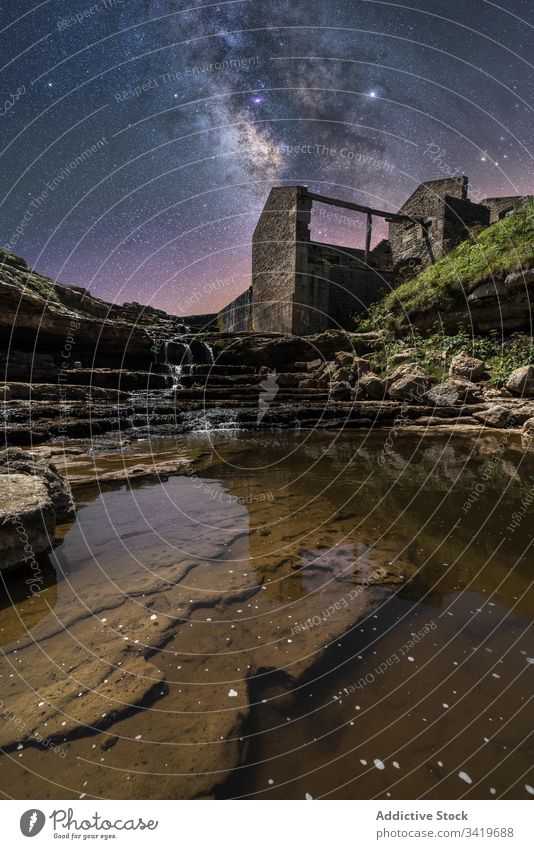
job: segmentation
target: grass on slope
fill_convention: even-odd
[[[465,295],[483,280],[499,278],[511,272],[534,264],[534,202],[527,202],[512,215],[495,223],[481,232],[476,239],[464,242],[416,277],[402,284],[382,301],[373,312],[371,323],[382,327],[396,317],[401,319],[406,314],[410,315],[430,309],[445,309],[456,303],[462,307],[465,302]]]

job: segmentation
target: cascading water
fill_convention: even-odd
[[[189,374],[194,363],[191,345],[183,340],[181,331],[187,334],[191,330],[185,325],[179,325],[179,334],[168,328],[154,328],[147,332],[153,343],[152,348],[155,363],[164,367],[166,374],[166,391],[172,391],[183,388],[182,379],[184,375]],[[207,352],[210,364],[214,362],[214,356],[211,348],[206,342],[200,342]]]
[[[180,388],[183,388],[181,381],[183,366],[167,363],[168,374],[167,379],[168,387],[173,391]]]
[[[182,341],[168,340],[164,346],[164,354],[165,358],[164,363],[168,372],[167,379],[168,388],[172,391],[183,387],[181,380],[185,367],[191,366],[193,362],[193,358],[191,348],[189,344]],[[169,341],[173,341],[182,348],[182,355],[180,363],[170,363],[168,357],[168,345]]]
[[[208,353],[210,364],[213,365],[215,361],[214,358],[213,350],[207,342],[203,341],[201,343],[202,345]]]

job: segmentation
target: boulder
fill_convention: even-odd
[[[417,351],[414,349],[408,349],[404,351],[397,353],[393,355],[389,358],[389,365],[396,366],[407,363],[413,363],[415,358],[417,357]]]
[[[50,547],[55,535],[55,513],[47,487],[43,479],[29,474],[5,474],[0,474],[0,571],[6,570],[25,560],[32,560],[36,555]]]
[[[419,376],[424,376],[424,370],[420,365],[414,362],[408,362],[399,366],[393,371],[391,375],[388,375],[387,379],[390,385],[409,374]]]
[[[448,382],[447,380],[448,385],[454,386],[458,392],[460,399],[468,401],[473,400],[481,396],[483,389],[475,383],[467,379],[457,378],[451,378]]]
[[[522,428],[522,432],[530,437],[534,437],[534,417],[528,419],[524,423]]]
[[[502,428],[505,427],[508,422],[510,415],[509,410],[502,406],[496,404],[473,414],[477,420],[490,427]]]
[[[430,379],[418,373],[408,373],[392,383],[389,388],[389,395],[391,399],[396,400],[408,401],[412,403],[418,403],[425,400],[425,396],[431,385]]]
[[[386,382],[373,372],[368,372],[361,377],[358,383],[359,390],[364,393],[364,397],[371,400],[383,400],[386,396],[387,387]]]
[[[512,397],[510,392],[504,387],[498,388],[492,386],[488,387],[484,387],[480,393],[480,397],[484,399],[493,401],[497,399],[508,398]]]
[[[352,364],[353,360],[353,356],[350,352],[340,351],[335,354],[335,361],[338,368],[350,368]]]
[[[513,395],[529,396],[534,396],[534,366],[530,365],[515,369],[511,374],[506,383],[506,389],[510,391]]]
[[[436,406],[453,406],[456,404],[472,401],[481,396],[482,392],[480,386],[468,380],[459,378],[453,378],[432,388],[425,394],[428,401]]]
[[[460,392],[454,384],[446,382],[433,387],[426,392],[426,398],[428,401],[436,406],[453,406],[461,402]]]
[[[463,352],[452,357],[450,368],[450,376],[465,378],[472,381],[476,381],[482,378],[486,370],[485,362],[480,359],[470,356]]]
[[[534,283],[534,269],[527,269],[510,273],[504,278],[493,278],[489,281],[478,284],[468,296],[468,302],[477,305],[481,302],[490,301],[502,302],[508,296],[524,291]]]
[[[280,387],[295,388],[299,386],[299,375],[295,373],[278,373],[277,376],[277,382]]]
[[[350,382],[353,380],[353,376],[351,370],[345,367],[340,367],[335,369],[331,375],[331,381],[333,384],[343,382]]]
[[[330,399],[337,401],[350,401],[352,398],[352,391],[351,387],[349,383],[345,381],[339,381],[341,382],[334,383],[330,391]]]
[[[307,378],[300,380],[299,385],[298,383],[299,388],[304,389],[317,389],[317,381],[312,378]]]
[[[363,387],[357,383],[352,390],[352,401],[361,401],[366,399],[366,393]]]
[[[69,483],[58,472],[56,466],[44,457],[32,452],[23,450],[19,448],[12,447],[0,452],[0,475],[6,475],[11,477],[15,474],[33,476],[44,484],[52,505],[57,522],[63,522],[73,521],[75,517],[75,506]]]
[[[363,358],[357,357],[353,361],[351,368],[351,373],[355,381],[360,379],[364,375],[370,372],[370,366],[367,360]]]
[[[325,365],[323,369],[319,371],[317,378],[318,385],[322,388],[328,388],[332,380],[333,375],[335,371],[335,364],[332,362],[330,362]]]

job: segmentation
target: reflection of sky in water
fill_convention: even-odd
[[[442,438],[399,438],[384,468],[375,463],[386,435],[377,432],[367,437],[365,449],[354,459],[361,437],[347,434],[332,448],[329,434],[313,435],[301,450],[302,434],[264,435],[261,443],[212,435],[205,439],[213,461],[196,477],[190,474],[87,496],[75,522],[49,559],[69,577],[49,589],[50,613],[21,603],[10,614],[13,640],[21,637],[19,611],[35,639],[49,626],[77,615],[85,603],[99,616],[126,591],[133,630],[155,582],[165,585],[153,608],[158,612],[175,611],[179,617],[193,598],[196,607],[155,661],[167,664],[169,682],[185,673],[174,653],[205,651],[211,659],[186,673],[193,687],[209,678],[227,681],[235,672],[232,651],[276,641],[277,650],[265,655],[265,666],[280,669],[291,651],[302,657],[311,649],[316,672],[294,689],[279,685],[281,697],[269,697],[268,682],[259,676],[255,721],[266,733],[256,739],[235,793],[266,792],[289,798],[320,795],[347,781],[339,796],[360,797],[384,793],[392,781],[399,781],[392,798],[413,798],[434,790],[438,798],[456,798],[464,789],[456,764],[464,764],[482,798],[508,787],[512,777],[531,767],[531,752],[521,743],[532,724],[524,708],[530,695],[529,659],[534,656],[528,628],[534,616],[528,548],[532,534],[529,513],[510,537],[503,531],[531,483],[527,458],[511,445],[469,510],[462,508],[489,465],[492,442],[443,444]],[[132,726],[147,739],[175,740],[183,728],[173,713],[163,722],[145,713],[131,718]],[[366,588],[377,568],[399,582],[378,589]],[[179,711],[183,707],[182,683],[161,703]],[[126,766],[131,751],[120,744],[105,755]],[[438,624],[424,638],[404,651],[412,636],[430,621]],[[0,612],[0,635],[5,644],[9,621]],[[215,606],[205,606],[204,591],[214,589]],[[358,614],[369,597],[376,599],[365,617]],[[251,593],[238,600],[233,592],[244,588]],[[372,767],[375,757],[385,764],[384,771]],[[56,650],[64,661],[61,633]],[[284,756],[260,766],[277,751]],[[214,658],[226,656],[230,671]],[[369,684],[354,688],[367,675]]]
[[[135,568],[135,558],[149,567],[153,556],[156,564],[164,565],[183,557],[201,560],[215,556],[223,547],[227,547],[238,532],[246,532],[248,525],[248,512],[245,506],[234,500],[220,482],[182,477],[173,477],[164,483],[104,493],[80,509],[77,522],[66,536],[63,545],[56,551],[60,567],[77,568],[95,559],[111,574],[124,568]]]

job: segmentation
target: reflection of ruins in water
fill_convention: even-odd
[[[263,446],[241,444],[238,455],[233,447],[228,466],[225,462],[225,445],[219,445],[221,461],[209,474],[220,475],[229,498],[244,507],[248,516],[248,555],[260,581],[268,575],[265,594],[278,603],[289,603],[324,586],[332,575],[340,576],[348,585],[364,583],[368,573],[381,564],[386,566],[399,557],[410,562],[413,576],[398,588],[402,597],[440,608],[446,595],[466,587],[474,574],[482,571],[490,582],[496,561],[494,532],[482,533],[473,541],[472,526],[483,527],[487,515],[494,509],[499,517],[499,501],[510,482],[517,484],[518,450],[511,442],[495,461],[495,440],[482,439],[468,449],[459,436],[452,445],[438,439],[400,440],[385,454],[380,452],[388,433],[377,431],[372,436],[355,433],[333,436],[326,446],[325,434],[286,434],[282,445],[274,438]],[[511,583],[520,597],[528,577],[528,563],[520,557]],[[471,505],[468,522],[464,505],[484,474],[484,497]],[[458,556],[459,545],[465,553],[461,563],[449,568]],[[493,470],[490,476],[484,471],[489,462]]]

